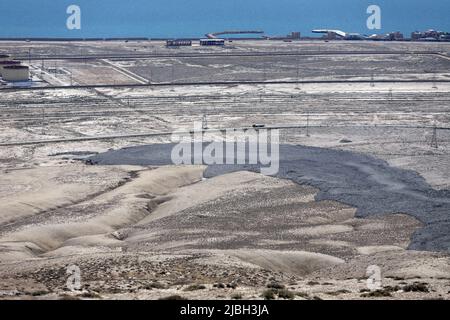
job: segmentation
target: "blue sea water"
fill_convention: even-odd
[[[414,30],[434,29],[450,31],[450,0],[276,0],[57,0],[0,0],[0,37],[183,37],[202,37],[205,33],[233,29],[252,29],[263,30],[269,35],[284,35],[292,31],[300,31],[305,35],[310,35],[313,28],[334,28],[363,34],[384,33],[392,31],[400,31],[408,35]],[[368,16],[366,10],[370,4],[380,5],[382,12],[382,30],[368,30],[366,24]],[[67,15],[66,10],[71,3],[81,7],[81,30],[68,30],[66,26]]]

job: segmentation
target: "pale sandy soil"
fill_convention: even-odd
[[[78,297],[155,299],[173,295],[180,295],[187,298],[224,299],[241,296],[250,299],[259,299],[270,283],[275,282],[298,294],[295,298],[349,299],[360,298],[366,290],[366,267],[377,264],[382,270],[384,286],[395,287],[390,294],[396,299],[423,298],[448,298],[450,274],[448,257],[440,254],[406,251],[410,236],[421,224],[407,215],[383,216],[367,219],[355,219],[353,208],[335,202],[314,200],[316,189],[248,172],[240,172],[202,180],[203,167],[164,167],[152,169],[141,167],[88,167],[73,165],[66,173],[50,168],[23,170],[15,182],[31,187],[38,180],[40,185],[27,195],[29,204],[42,198],[50,201],[22,208],[21,213],[1,227],[0,246],[2,289],[3,298],[14,296],[18,298],[67,298],[66,295]],[[66,286],[66,267],[73,264],[80,266],[83,292],[68,292]],[[63,190],[72,196],[64,202],[48,183],[52,178],[50,171],[69,182]],[[8,195],[11,206],[24,200],[22,190],[2,190],[2,195]],[[403,287],[418,281],[426,283],[428,292],[404,292]],[[96,182],[89,191],[85,190],[86,178]],[[116,173],[106,177],[106,171]]]

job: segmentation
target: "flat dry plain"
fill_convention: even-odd
[[[167,50],[161,42],[131,41],[125,42],[0,43],[0,51],[26,59],[30,47],[33,58],[31,65],[36,88],[25,90],[0,88],[0,299],[155,299],[179,296],[189,299],[356,299],[361,298],[374,299],[448,299],[450,295],[450,250],[440,252],[407,250],[412,235],[424,225],[408,214],[387,212],[366,218],[355,218],[356,208],[334,201],[318,201],[315,196],[320,191],[310,186],[249,172],[230,173],[209,179],[203,179],[204,166],[91,166],[75,159],[123,147],[170,142],[168,136],[122,137],[117,136],[189,130],[206,115],[209,128],[238,128],[257,124],[300,127],[281,130],[281,142],[363,153],[385,160],[392,166],[417,172],[436,190],[450,189],[450,130],[450,68],[450,45],[445,43],[319,42],[234,41],[222,49],[196,47]],[[81,289],[73,292],[67,288],[67,268],[73,265],[80,267]],[[374,265],[381,269],[381,289],[372,292],[367,286],[367,268]],[[70,85],[124,85],[128,86],[49,88]],[[132,84],[170,84],[174,85],[136,87]],[[434,126],[441,128],[436,131],[437,147],[432,145]],[[82,140],[101,136],[110,136],[102,140]],[[87,59],[73,59],[77,56],[91,56]]]

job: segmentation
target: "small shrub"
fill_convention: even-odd
[[[408,285],[404,286],[403,289],[406,292],[429,292],[428,284],[424,283],[415,282],[415,283]]]
[[[319,285],[320,283],[316,281],[310,281],[306,284],[310,286]]]
[[[340,289],[342,290],[338,290],[331,292],[327,292],[327,294],[334,296],[336,296],[342,294],[351,293],[351,292],[345,289]]]
[[[269,283],[268,283],[266,287],[268,288],[275,289],[285,289],[285,286],[283,284],[276,282],[271,282]]]
[[[266,300],[271,300],[275,299],[275,294],[276,296],[277,290],[275,289],[269,289],[265,290],[262,294],[262,297]]]
[[[35,291],[30,294],[33,296],[40,296],[48,294],[49,292],[45,290],[37,290],[39,291]]]
[[[231,299],[237,300],[241,300],[242,299],[242,295],[238,293],[235,293],[231,295]]]
[[[378,289],[380,290],[377,290],[362,294],[361,297],[390,297],[392,296],[390,291],[388,290],[382,289]]]
[[[150,290],[153,289],[165,289],[166,287],[165,285],[159,282],[152,282],[144,286],[144,289]]]
[[[236,289],[238,285],[237,284],[233,282],[234,283],[228,283],[226,286],[227,288]]]
[[[85,292],[81,294],[80,293],[79,297],[86,298],[94,298],[98,299],[102,297],[97,293],[93,292]]]
[[[294,299],[295,295],[294,292],[290,291],[286,289],[282,289],[278,291],[278,297],[283,299],[287,299],[291,300]]]
[[[193,291],[206,289],[207,288],[203,285],[198,284],[194,284],[192,285],[191,285],[185,288],[183,291]]]
[[[170,295],[172,296],[163,297],[158,300],[187,300],[187,299],[179,295]]]
[[[308,299],[309,297],[309,295],[307,293],[303,292],[296,292],[295,294],[300,297],[305,298],[303,299]]]
[[[68,294],[63,294],[58,298],[61,300],[80,300],[80,298],[76,296],[66,295]]]

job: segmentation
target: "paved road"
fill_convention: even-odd
[[[169,136],[175,133],[178,135],[189,135],[197,132],[210,133],[214,133],[230,131],[242,131],[254,129],[257,130],[271,130],[278,129],[282,130],[297,129],[305,129],[308,127],[304,125],[276,125],[274,126],[266,126],[262,128],[247,127],[210,129],[199,131],[188,131],[166,132],[155,132],[120,135],[96,136],[61,139],[36,140],[34,141],[18,141],[4,142],[0,143],[0,147],[25,146],[30,145],[51,144],[77,142],[90,141],[112,140],[116,140],[134,138],[159,137]],[[348,128],[377,127],[415,129],[433,129],[433,126],[418,126],[396,125],[349,125],[333,126],[334,127]],[[436,127],[437,130],[450,130],[450,127]],[[331,126],[309,126],[309,128],[326,128]]]
[[[439,52],[435,51],[410,51],[406,50],[402,51],[369,51],[371,50],[363,51],[300,51],[300,47],[298,51],[279,51],[273,52],[269,51],[265,52],[261,51],[255,52],[225,52],[203,53],[178,53],[174,54],[170,53],[127,54],[103,54],[81,55],[16,55],[15,58],[21,60],[91,60],[114,59],[136,59],[159,58],[181,58],[224,57],[243,57],[278,56],[306,56],[329,55],[411,55],[443,55]]]
[[[444,83],[450,83],[450,80],[442,79],[430,80],[409,80],[405,79],[391,80],[373,80],[370,79],[366,80],[320,80],[284,81],[286,80],[278,81],[277,80],[271,81],[224,81],[192,82],[157,83],[139,84],[92,85],[55,86],[35,87],[12,87],[0,88],[0,91],[20,91],[47,90],[70,89],[109,88],[122,88],[145,87],[159,87],[182,86],[209,86],[232,85],[241,85],[248,84],[252,85],[269,84],[333,84],[366,83]]]

